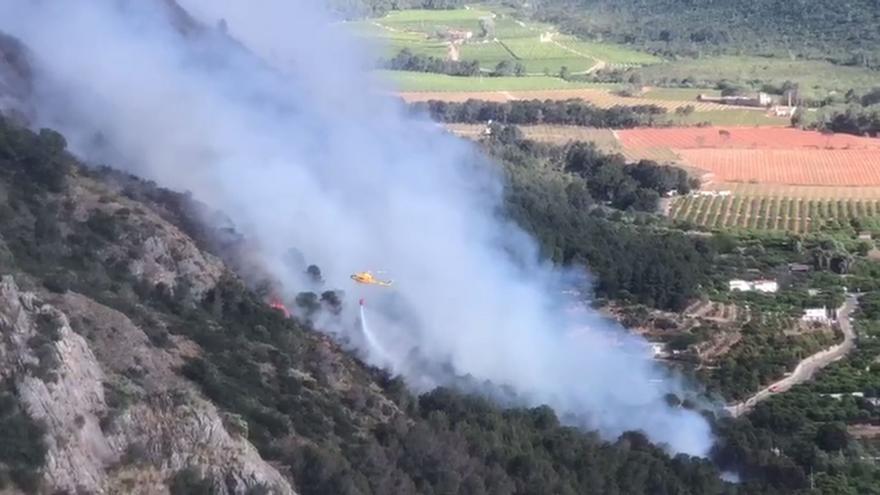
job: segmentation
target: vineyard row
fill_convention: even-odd
[[[854,219],[858,219],[864,228],[870,230],[880,229],[880,200],[848,199],[804,199],[781,197],[729,196],[687,196],[674,200],[670,209],[670,216],[674,219],[688,222],[708,228],[739,228],[801,232],[815,231],[825,227],[832,228],[849,224]]]

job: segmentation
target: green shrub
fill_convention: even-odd
[[[45,426],[29,417],[19,403],[19,398],[13,393],[11,384],[6,383],[0,389],[0,446],[0,466],[5,466],[5,474],[0,468],[0,486],[4,477],[16,485],[22,490],[28,493],[37,493],[40,483],[40,471],[45,462],[47,451],[44,439],[45,431]]]
[[[211,480],[205,477],[196,469],[192,467],[188,467],[176,473],[171,479],[169,485],[169,490],[171,495],[214,495],[216,492],[213,487]]]

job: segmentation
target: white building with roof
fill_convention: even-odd
[[[830,323],[833,318],[831,313],[835,313],[837,311],[829,311],[826,307],[820,308],[808,308],[804,310],[801,320],[805,322],[826,323]]]
[[[738,279],[733,279],[729,281],[729,289],[731,292],[736,291],[749,292],[754,291],[768,293],[776,293],[779,288],[778,282],[774,280],[763,280],[749,281]]]
[[[778,283],[774,280],[759,280],[754,282],[753,283],[753,289],[759,292],[776,293],[779,288]]]
[[[740,291],[747,292],[752,290],[751,284],[747,281],[738,279],[734,279],[729,281],[729,291]]]

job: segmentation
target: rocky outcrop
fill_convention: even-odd
[[[193,468],[212,482],[217,493],[243,494],[262,486],[269,493],[292,493],[291,489],[279,472],[262,460],[254,447],[240,436],[247,429],[228,431],[221,416],[211,404],[179,391],[151,396],[129,408],[113,422],[108,439],[115,451],[127,453],[128,465],[114,473],[109,484],[113,491],[149,494],[160,492],[165,484],[152,482],[156,473],[175,473],[188,468]],[[129,486],[138,487],[134,491]]]
[[[227,271],[223,262],[214,256],[202,251],[188,235],[142,204],[127,199],[110,190],[104,185],[86,178],[78,178],[69,194],[76,206],[72,217],[81,223],[94,219],[115,225],[113,242],[100,253],[109,265],[124,259],[130,273],[147,284],[154,287],[161,284],[173,293],[184,283],[192,300],[200,300]]]
[[[33,293],[21,291],[10,275],[0,280],[0,378],[13,381],[19,398],[29,415],[45,425],[48,452],[42,478],[48,491],[107,493],[167,493],[167,484],[180,470],[191,469],[212,483],[217,493],[243,494],[259,487],[267,493],[294,493],[289,484],[276,469],[264,461],[246,438],[246,429],[222,414],[172,371],[182,358],[175,352],[151,345],[148,335],[124,315],[77,294],[41,298]]]

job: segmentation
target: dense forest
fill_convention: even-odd
[[[652,215],[643,215],[635,221],[615,221],[621,212],[599,206],[604,204],[616,209],[654,212],[660,195],[670,190],[689,191],[692,184],[683,170],[646,161],[628,165],[621,155],[607,155],[600,152],[591,144],[579,143],[564,147],[545,145],[522,139],[515,127],[496,126],[485,144],[489,152],[503,162],[508,179],[507,207],[511,215],[540,241],[545,255],[557,262],[583,264],[589,267],[596,277],[596,292],[598,296],[629,300],[661,308],[680,309],[697,294],[700,284],[705,281],[712,257],[712,248],[709,242],[649,225],[657,219]]]
[[[448,123],[483,123],[491,121],[503,124],[523,125],[536,124],[553,124],[608,128],[629,128],[656,125],[667,112],[664,108],[654,105],[616,106],[609,108],[601,108],[579,99],[559,100],[517,100],[503,103],[471,99],[464,102],[450,102],[435,100],[411,104],[411,108],[418,112],[426,112],[436,121]]]
[[[560,25],[563,29],[588,39],[623,42],[669,56],[683,55],[694,56],[717,53],[795,56],[829,60],[841,64],[880,67],[880,10],[875,0],[856,0],[844,3],[835,3],[822,0],[773,0],[757,2],[746,0],[699,2],[687,0],[530,0],[509,0],[502,3],[518,5],[523,13]]]

